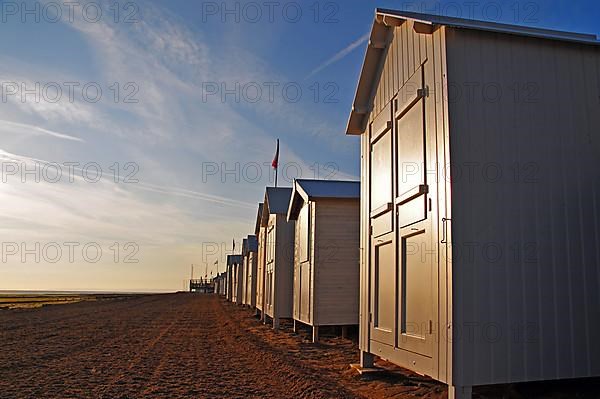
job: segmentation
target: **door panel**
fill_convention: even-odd
[[[400,312],[401,316],[398,341],[399,347],[428,356],[432,354],[430,342],[428,342],[432,327],[432,300],[433,296],[432,287],[432,260],[426,250],[429,246],[429,234],[426,224],[422,223],[411,228],[402,230],[400,242],[400,262],[401,290],[400,301],[401,307]]]
[[[406,227],[426,219],[427,215],[427,195],[420,195],[419,197],[407,202],[403,204],[398,207],[398,226],[401,228]]]
[[[424,133],[423,119],[424,115],[423,101],[419,101],[410,107],[398,120],[397,134],[401,137],[396,141],[398,157],[398,196],[403,197],[405,193],[409,192],[424,182],[425,176],[423,168],[425,160]]]
[[[371,212],[375,211],[391,202],[392,194],[392,167],[392,157],[391,148],[392,135],[390,130],[372,144],[372,164],[371,187]]]
[[[391,235],[388,235],[387,239],[378,239],[373,249],[373,273],[372,280],[374,284],[374,298],[372,316],[372,333],[373,339],[386,344],[393,345],[394,341],[394,332],[396,308],[395,298],[396,296],[396,284],[394,254],[394,244]]]
[[[311,292],[310,281],[310,263],[303,263],[300,268],[301,268],[301,286],[300,290],[301,294],[300,305],[300,315],[302,320],[306,322],[310,321],[310,296]]]
[[[396,168],[397,183],[396,208],[398,275],[399,290],[398,301],[399,316],[397,332],[397,348],[411,351],[425,356],[432,356],[433,301],[434,297],[432,290],[433,268],[437,268],[437,248],[432,241],[432,214],[428,206],[429,183],[427,177],[428,146],[425,119],[425,102],[424,91],[413,91],[413,100],[407,103],[405,109],[395,109],[396,119],[395,143],[398,154]],[[423,87],[423,74],[422,70],[412,78],[414,87]]]
[[[301,306],[300,297],[300,288],[301,290],[300,281],[301,277],[300,272],[300,267],[299,263],[295,260],[294,269],[294,278],[293,299],[294,303],[293,310],[293,317],[296,319],[300,319],[300,310]]]
[[[381,343],[393,346],[395,339],[396,307],[396,288],[395,247],[393,231],[393,174],[394,170],[393,153],[392,105],[390,103],[372,124],[370,134],[370,191],[369,195],[370,207],[371,245],[371,279],[372,283],[370,327],[372,338]]]
[[[427,216],[426,205],[426,172],[426,154],[424,120],[424,101],[420,100],[407,109],[397,121],[396,133],[397,137],[396,142],[398,158],[397,173],[397,190],[398,194],[396,204],[400,203],[399,228],[424,220]]]

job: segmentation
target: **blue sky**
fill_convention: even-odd
[[[215,259],[223,263],[232,241],[253,232],[256,208],[271,178],[269,166],[277,138],[281,138],[281,185],[289,185],[292,177],[359,178],[359,141],[343,134],[353,96],[375,7],[405,9],[572,31],[600,34],[600,5],[593,1],[444,1],[438,2],[394,1],[280,2],[270,7],[268,2],[139,1],[132,3],[97,0],[72,7],[72,14],[62,1],[25,2],[32,12],[26,15],[22,2],[1,1],[0,28],[0,157],[4,166],[0,194],[0,227],[3,240],[3,259],[0,265],[0,289],[179,290],[193,262],[199,275],[215,270]],[[51,172],[55,162],[64,176],[55,182],[48,176],[21,175],[28,167]],[[97,258],[84,251],[100,247],[103,255]],[[102,179],[90,178],[89,173],[102,171]],[[60,6],[62,15],[56,19],[56,5]],[[23,100],[22,88],[32,91]]]

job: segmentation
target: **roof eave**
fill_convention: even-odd
[[[286,217],[288,222],[297,220],[301,207],[297,205],[300,203],[304,203],[308,201],[308,197],[306,193],[302,188],[298,181],[296,179],[294,183]]]
[[[314,197],[310,197],[310,201],[314,201],[314,202],[322,200],[360,200],[360,196],[312,196]]]
[[[384,56],[393,37],[393,28],[402,25],[405,21],[404,19],[392,16],[382,14],[376,11],[369,41],[367,46],[361,71],[355,94],[352,110],[349,117],[346,129],[346,135],[360,135],[364,133],[367,127],[368,118],[373,108],[374,91],[377,87],[383,65]],[[367,80],[372,78],[374,81]]]
[[[267,227],[270,213],[269,208],[267,190],[265,190],[265,194],[263,204],[263,208],[261,218],[261,227]]]
[[[262,225],[262,220],[264,205],[264,203],[259,203],[258,209],[256,222],[255,225],[255,235],[259,236],[258,235],[260,231],[260,229]]]
[[[600,45],[596,35],[565,32],[482,21],[470,20],[383,9],[376,9],[375,16],[369,43],[366,50],[356,90],[352,109],[347,124],[346,135],[361,135],[367,130],[369,117],[373,109],[373,101],[376,93],[390,40],[393,36],[393,28],[401,25],[408,20],[414,21],[415,30],[419,33],[431,33],[441,26],[447,26],[453,28],[478,30],[546,39],[593,45]]]

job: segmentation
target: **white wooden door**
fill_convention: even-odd
[[[406,350],[429,357],[433,356],[434,299],[434,279],[438,265],[437,250],[437,241],[433,239],[434,217],[437,213],[432,211],[435,202],[429,197],[430,185],[437,185],[435,173],[432,177],[429,173],[436,168],[430,166],[432,140],[426,127],[426,97],[424,69],[420,68],[399,93],[394,102],[394,121],[396,165],[395,228],[398,287],[397,306],[398,310],[397,331],[397,347]]]
[[[430,197],[431,192],[437,193],[437,177],[428,175],[435,168],[436,152],[435,128],[429,132],[427,118],[428,96],[425,72],[422,66],[370,125],[370,191],[369,195],[371,239],[371,303],[370,326],[371,339],[396,350],[406,351],[428,358],[433,357],[434,329],[436,324],[437,285],[438,251],[435,233],[437,201]]]
[[[370,316],[371,338],[380,343],[393,346],[395,342],[395,321],[396,309],[395,300],[396,296],[395,239],[393,233],[393,141],[392,109],[390,103],[371,125],[370,134],[370,191],[369,195],[371,236],[371,310]]]

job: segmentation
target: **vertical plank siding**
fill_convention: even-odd
[[[452,184],[452,238],[455,251],[475,244],[472,256],[453,256],[453,314],[455,329],[465,330],[467,325],[475,325],[473,340],[454,340],[454,382],[464,385],[600,376],[600,343],[592,334],[600,329],[600,295],[598,291],[600,273],[598,195],[600,184],[600,140],[599,136],[600,118],[600,49],[595,46],[467,30],[450,30],[447,43],[449,85],[462,90],[462,96],[449,100],[450,148],[452,164],[458,168],[473,165],[480,167],[470,178],[454,178]],[[485,339],[485,326],[492,326],[501,337]],[[491,260],[484,250],[487,246],[501,252]],[[494,175],[483,174],[485,165],[493,167]],[[471,97],[464,94],[468,86],[474,87]]]
[[[377,91],[375,95],[373,112],[370,117],[370,123],[379,115],[392,99],[427,59],[428,48],[431,44],[428,40],[426,35],[416,33],[413,29],[413,22],[407,21],[398,27],[394,28],[394,35],[392,43],[389,46],[387,57]]]
[[[370,134],[364,134],[360,136],[361,144],[361,178],[360,227],[360,279],[359,284],[360,288],[359,295],[359,349],[364,352],[370,352],[370,320],[369,320],[371,304],[370,297],[370,288],[371,284],[370,277],[370,233],[369,216],[370,206],[369,197],[370,188],[369,171],[369,162]]]
[[[258,252],[251,252],[248,256],[248,261],[247,267],[248,267],[246,287],[246,304],[252,308],[256,307],[257,276],[257,260]]]
[[[359,292],[360,205],[358,201],[350,200],[344,200],[324,199],[317,202],[314,208],[315,220],[315,254],[313,267],[314,285],[314,325],[347,325],[358,324]]]
[[[257,268],[257,277],[256,300],[256,308],[262,311],[264,306],[264,293],[265,281],[266,259],[266,227],[260,227],[259,231],[258,240]]]
[[[295,222],[294,263],[293,310],[293,319],[309,325],[313,325],[314,321],[313,317],[314,313],[314,302],[312,299],[314,295],[314,274],[313,270],[314,252],[314,247],[315,243],[314,238],[314,220],[315,222],[314,202],[310,202],[309,221],[310,239],[307,243],[309,246],[309,261],[304,261],[301,257],[301,248],[299,238],[303,232],[302,227],[303,220],[298,220]]]
[[[309,261],[303,261],[299,244],[299,238],[303,231],[301,224],[307,222],[300,218],[296,223],[296,237],[294,269],[294,319],[312,326],[357,325],[359,317],[360,217],[360,202],[357,200],[332,198],[310,201],[310,252]]]
[[[270,215],[275,219],[276,227],[276,243],[275,248],[276,254],[275,258],[274,295],[274,301],[275,305],[274,314],[280,318],[293,318],[293,282],[294,248],[295,222],[292,221],[288,222],[285,215],[277,214],[279,215]]]
[[[600,342],[593,333],[600,330],[600,136],[600,47],[592,36],[463,21],[379,9],[346,133],[361,134],[360,275],[359,348],[459,388],[479,385],[600,376]],[[373,248],[391,244],[399,254],[398,219],[388,223],[387,215],[394,207],[400,218],[403,207],[410,200],[399,196],[398,170],[392,169],[393,203],[375,204],[379,190],[370,191],[371,149],[378,166],[374,180],[380,185],[387,177],[383,148],[390,146],[395,169],[420,137],[407,135],[415,130],[399,130],[400,120],[410,113],[405,95],[421,75],[426,86],[422,92],[424,115],[426,207],[432,218],[430,253],[434,254],[432,303],[435,308],[427,335],[436,335],[431,356],[400,345],[394,335],[404,314],[397,297],[393,316],[378,324],[392,307],[378,296],[376,259],[384,259],[385,275],[396,278],[394,291],[399,291],[406,258],[378,257]],[[413,18],[424,22],[419,24],[420,33],[415,32]],[[385,48],[379,45],[385,37],[393,37]],[[369,112],[366,132],[364,121],[365,109]]]
[[[274,246],[275,255],[273,261],[267,264],[266,270],[267,288],[265,295],[267,295],[265,310],[266,315],[273,318],[293,318],[293,310],[294,246],[295,222],[287,222],[286,217],[281,214],[271,214],[269,217],[269,228],[273,229],[268,236],[268,246]],[[269,257],[267,254],[267,261],[269,261]]]

